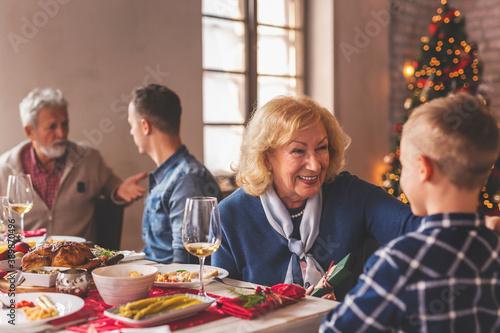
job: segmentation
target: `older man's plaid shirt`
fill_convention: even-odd
[[[54,201],[65,166],[66,162],[66,154],[55,160],[52,169],[48,172],[44,170],[37,160],[35,154],[34,149],[32,145],[27,145],[21,152],[21,160],[25,173],[31,174],[33,186],[35,190],[47,205],[49,209],[52,208],[53,201]]]
[[[476,214],[438,214],[426,217],[418,231],[397,238],[370,257],[357,285],[346,297],[344,302],[326,316],[320,328],[321,332],[366,332],[392,331],[415,332],[500,332],[500,244],[498,235],[484,226],[484,218]]]

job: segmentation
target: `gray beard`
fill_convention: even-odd
[[[67,144],[63,146],[53,146],[45,147],[39,146],[40,151],[45,155],[52,159],[55,159],[61,157],[65,154],[66,150]]]

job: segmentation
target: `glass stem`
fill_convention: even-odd
[[[204,257],[200,257],[199,262],[200,260],[200,288],[199,295],[202,296],[206,296],[206,294],[204,288],[204,276],[203,274],[205,257],[203,256]]]
[[[21,213],[20,216],[19,230],[17,231],[19,232],[21,236],[21,240],[24,240],[24,213]]]

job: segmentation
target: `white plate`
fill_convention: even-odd
[[[146,255],[144,252],[140,252],[138,253],[134,251],[130,251],[124,250],[125,251],[120,251],[118,252],[124,255],[124,258],[119,262],[123,262],[130,261],[143,259],[147,256]]]
[[[0,311],[0,331],[3,332],[14,329],[18,331],[23,328],[34,327],[42,324],[48,321],[66,316],[76,312],[83,308],[84,304],[84,300],[82,298],[69,294],[51,293],[48,292],[44,293],[55,306],[59,314],[58,316],[42,319],[35,321],[28,321],[24,312],[22,309],[16,309],[13,316],[15,319],[15,327],[7,321],[12,320],[9,309]],[[0,300],[6,305],[10,304],[11,300],[15,299],[16,303],[23,300],[31,302],[38,306],[37,298],[42,294],[38,292],[39,293],[17,293],[11,297],[7,294],[0,294]]]
[[[48,240],[52,239],[54,241],[72,241],[80,243],[82,243],[86,242],[86,239],[81,237],[73,236],[72,236],[52,235],[54,236],[48,236]],[[37,236],[35,237],[28,237],[24,239],[27,241],[34,241],[38,244],[39,244],[43,237],[41,236]]]
[[[104,311],[104,315],[111,318],[119,321],[125,324],[135,327],[145,327],[157,325],[184,318],[192,316],[204,310],[210,306],[216,299],[209,297],[204,297],[196,295],[187,295],[191,298],[195,298],[202,301],[202,303],[190,306],[186,308],[182,309],[175,310],[164,313],[151,317],[143,319],[136,320],[118,315],[120,306],[115,307],[108,309]]]
[[[163,274],[174,271],[183,270],[190,272],[198,272],[201,266],[192,264],[175,264],[163,265],[156,265],[158,268],[160,273]],[[195,281],[189,282],[154,282],[154,286],[160,287],[173,288],[199,288],[200,284],[199,280]],[[219,278],[224,278],[228,276],[228,271],[224,269],[218,267],[205,265],[204,267],[213,267],[217,269]],[[213,283],[213,278],[204,278],[205,284]]]

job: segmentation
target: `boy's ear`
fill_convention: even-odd
[[[434,172],[434,166],[431,159],[428,157],[423,155],[419,155],[418,160],[418,166],[419,164],[418,172],[419,178],[421,182],[424,182],[429,181],[432,176]]]

